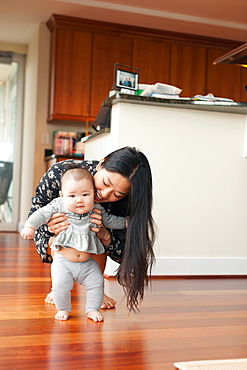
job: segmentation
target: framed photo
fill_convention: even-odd
[[[117,63],[115,65],[115,87],[118,88],[122,88],[132,90],[138,90],[139,70],[140,69],[128,66],[121,65]]]

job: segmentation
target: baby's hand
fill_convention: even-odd
[[[23,239],[33,239],[35,232],[35,230],[33,228],[29,227],[25,227],[21,230],[20,235],[21,235]]]

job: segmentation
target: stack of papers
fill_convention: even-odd
[[[141,94],[141,96],[157,97],[161,98],[174,99],[178,99],[180,94],[182,90],[181,89],[174,86],[161,83],[157,83],[153,85],[148,85],[145,89]]]
[[[211,93],[204,96],[202,95],[195,95],[195,96],[191,98],[191,100],[195,100],[208,101],[216,102],[216,101],[233,102],[233,100],[228,98],[216,97]]]
[[[173,94],[167,94],[156,93],[152,94],[152,97],[167,99],[180,99],[179,95]]]

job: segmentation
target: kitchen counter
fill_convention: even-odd
[[[216,101],[215,102],[199,100],[192,100],[188,98],[172,99],[166,99],[153,97],[130,95],[128,94],[118,93],[108,98],[103,102],[103,105],[110,106],[114,105],[121,100],[121,102],[146,105],[161,106],[171,108],[192,109],[209,111],[242,114],[247,114],[247,103],[238,102],[234,102]]]
[[[45,157],[44,160],[46,164],[46,171],[53,165],[58,162],[63,161],[69,159],[82,160],[84,159],[84,155],[60,155],[52,154],[50,155]]]
[[[152,97],[140,96],[120,93],[116,93],[116,94],[104,100],[102,104],[104,106],[109,106],[111,107],[119,102],[123,103],[136,104],[137,106],[144,105],[169,108],[188,109],[204,111],[213,112],[217,112],[237,114],[247,114],[247,103],[236,102],[214,101],[216,102],[197,100],[192,100],[188,98],[172,99],[167,99]],[[110,127],[108,128],[103,128],[99,131],[92,134],[82,139],[83,142],[86,142],[100,135],[105,134],[110,132]]]
[[[183,100],[171,100],[128,95],[118,93],[103,102],[111,107],[111,126],[109,132],[103,132],[88,139],[85,145],[85,159],[101,159],[115,149],[127,146],[137,147],[145,153],[150,163],[153,176],[154,204],[153,215],[157,225],[158,233],[155,245],[156,262],[153,275],[247,275],[247,190],[247,136],[246,132],[247,114],[247,103],[206,102]],[[112,275],[117,268],[110,259],[107,274]]]

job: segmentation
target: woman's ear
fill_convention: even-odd
[[[102,159],[98,164],[96,167],[96,171],[98,171],[102,169],[102,164],[104,161],[104,159]]]

